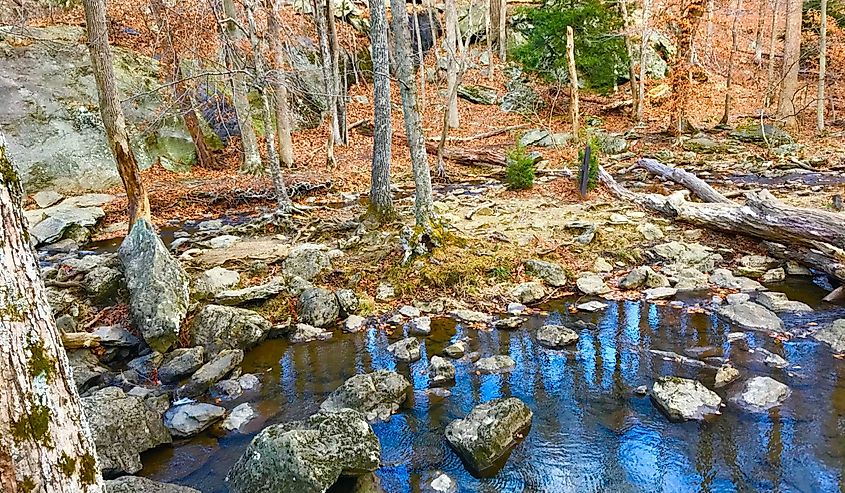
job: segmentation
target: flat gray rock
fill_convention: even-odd
[[[714,392],[705,387],[701,382],[693,380],[671,376],[659,378],[654,384],[650,395],[657,406],[673,421],[701,420],[708,416],[720,414],[721,398]]]
[[[173,407],[166,412],[164,416],[164,424],[170,431],[173,436],[183,437],[187,437],[195,435],[206,429],[216,422],[222,420],[226,412],[224,408],[210,404],[204,403],[190,403]]]

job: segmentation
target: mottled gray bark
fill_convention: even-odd
[[[827,0],[821,0],[820,5],[820,11],[821,15],[820,20],[819,74],[817,90],[817,106],[816,119],[817,129],[820,133],[824,130],[825,124],[824,116],[825,112],[825,92],[826,70],[827,27]]]
[[[334,147],[335,141],[339,139],[339,129],[338,125],[336,100],[334,96],[334,86],[332,64],[332,59],[327,32],[326,21],[326,5],[325,0],[313,0],[312,4],[316,31],[320,48],[321,65],[323,76],[323,86],[325,93],[324,101],[330,116],[330,130],[327,142],[326,156],[327,164],[331,167],[335,166]]]
[[[36,256],[31,244],[21,206],[24,195],[17,173],[7,155],[4,137],[0,134],[0,255],[0,379],[4,383],[0,395],[0,489],[5,493],[101,493],[103,489],[93,441],[80,402],[60,336],[49,307]],[[102,0],[85,0],[99,2],[102,8]]]
[[[272,5],[268,12],[268,25],[272,52],[275,66],[275,70],[272,75],[272,85],[275,98],[276,122],[276,128],[281,160],[287,168],[292,167],[294,163],[292,136],[292,129],[288,99],[288,93],[282,70],[284,59],[283,49],[281,41],[281,30],[278,16],[281,8],[281,0],[272,0]]]
[[[404,0],[391,0],[392,22],[395,41],[395,59],[398,66],[396,71],[401,95],[407,140],[411,156],[415,187],[415,215],[417,225],[425,229],[429,228],[434,216],[430,171],[419,109],[417,103],[416,86],[412,71],[411,62],[410,34]]]
[[[458,50],[458,14],[455,0],[446,0],[445,5],[446,39],[446,50],[448,58],[447,71],[447,100],[448,126],[451,128],[459,128],[459,116],[457,99],[458,71],[457,48]]]
[[[799,85],[800,52],[801,42],[802,10],[802,0],[787,0],[786,30],[784,39],[783,78],[778,107],[778,113],[786,128],[793,131],[797,130],[798,126],[797,111],[795,100]]]
[[[386,7],[383,0],[369,0],[370,12],[370,36],[372,51],[373,73],[374,127],[373,138],[373,153],[370,196],[370,206],[375,214],[381,217],[389,216],[393,214],[392,194],[390,188],[390,170],[392,133],[391,120],[390,82]]]

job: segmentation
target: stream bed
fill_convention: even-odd
[[[239,433],[209,432],[144,454],[144,477],[187,485],[208,493],[226,492],[225,475],[257,432],[271,424],[303,418],[314,413],[325,398],[351,375],[385,368],[403,373],[413,385],[413,398],[389,421],[372,425],[382,447],[381,467],[376,471],[385,492],[420,492],[439,470],[454,478],[461,492],[845,492],[845,362],[833,357],[828,347],[808,337],[777,341],[768,334],[746,332],[746,338],[729,342],[727,334],[738,330],[710,314],[643,302],[611,302],[603,313],[571,315],[566,308],[573,300],[561,300],[545,306],[518,331],[476,330],[446,318],[435,319],[425,342],[421,361],[399,364],[385,348],[403,336],[401,327],[391,335],[374,328],[350,335],[337,331],[329,341],[293,345],[284,340],[268,340],[248,353],[242,368],[262,378],[259,392],[222,404],[228,408],[250,400],[260,415]],[[534,412],[532,428],[498,474],[485,480],[472,477],[445,441],[444,430],[449,421],[466,416],[474,405],[502,396],[520,397]],[[712,389],[716,367],[692,365],[650,352],[656,350],[690,355],[694,354],[708,362],[728,357],[743,375],[741,380],[717,391],[726,403],[721,415],[708,422],[671,423],[646,396],[637,396],[635,389],[667,374],[698,379]],[[470,350],[485,356],[508,353],[517,363],[514,372],[503,374],[478,375],[468,356],[456,361],[457,379],[449,393],[429,390],[428,359],[461,338],[467,338]],[[792,392],[783,405],[764,413],[747,413],[729,400],[747,377],[767,375],[790,386]],[[573,324],[578,318],[595,326],[579,329],[580,340],[568,350],[551,350],[536,344],[535,329],[546,323]],[[787,327],[806,328],[817,322],[845,316],[840,309],[818,304],[823,291],[809,287],[802,300],[822,310],[807,315],[784,317]],[[755,348],[764,348],[785,358],[790,366],[780,369],[766,367]]]

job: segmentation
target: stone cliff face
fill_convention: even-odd
[[[47,28],[28,28],[25,34],[0,26],[0,128],[7,138],[10,154],[14,156],[28,193],[49,188],[73,193],[100,190],[120,184],[114,161],[108,148],[98,109],[96,87],[90,66],[83,28],[72,26],[56,26]],[[113,46],[115,77],[132,137],[132,143],[141,167],[146,169],[160,157],[167,163],[186,165],[194,161],[194,147],[180,118],[160,116],[168,106],[165,91],[154,91],[159,85],[157,60]]]

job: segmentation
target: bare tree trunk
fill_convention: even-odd
[[[767,88],[764,103],[764,107],[768,107],[774,94],[775,83],[774,79],[775,57],[775,48],[777,36],[778,12],[780,4],[780,0],[773,0],[772,7],[772,23],[769,35],[767,79]]]
[[[346,117],[346,85],[345,77],[341,79],[340,60],[340,52],[334,15],[334,0],[326,0],[326,9],[327,31],[331,53],[332,67],[333,96],[336,107],[336,132],[335,139],[342,145],[346,145],[348,141],[348,135]]]
[[[758,10],[757,14],[758,16],[755,34],[755,62],[758,66],[758,68],[762,66],[763,40],[763,33],[765,26],[765,8],[768,3],[768,0],[758,0]]]
[[[118,98],[113,69],[112,55],[108,38],[104,0],[85,0],[84,5],[90,57],[98,92],[101,115],[109,146],[117,164],[118,171],[127,193],[129,221],[129,229],[140,219],[152,220],[147,192],[142,180],[135,156],[130,146],[125,118]]]
[[[574,34],[571,26],[567,26],[566,31],[567,39],[566,37],[567,57],[570,86],[570,115],[572,127],[572,137],[577,139],[579,132],[579,121],[580,117],[579,112],[578,78],[575,61],[574,46]]]
[[[827,29],[827,0],[820,0],[820,16],[819,63],[819,74],[817,92],[816,124],[818,132],[823,132],[825,125],[825,90],[826,68]]]
[[[732,44],[728,62],[726,82],[726,88],[724,108],[724,112],[719,125],[728,125],[730,117],[732,82],[734,59],[738,49],[738,25],[742,10],[742,0],[737,0],[736,11],[733,16],[732,33]]]
[[[491,0],[486,0],[485,19],[485,28],[486,46],[488,61],[488,79],[491,83],[494,79],[493,60],[493,45],[491,21],[491,11],[492,7]]]
[[[372,51],[373,73],[373,92],[374,114],[373,149],[370,196],[370,209],[378,218],[388,218],[394,215],[390,182],[390,166],[392,155],[392,139],[389,62],[386,7],[383,0],[369,0],[370,14],[370,35]]]
[[[690,74],[692,63],[691,59],[693,42],[700,20],[704,13],[704,0],[689,0],[682,6],[681,17],[677,26],[677,50],[670,77],[670,84],[673,95],[670,120],[668,132],[673,135],[680,135],[694,130],[686,115],[686,111],[691,90]]]
[[[162,0],[151,0],[150,4],[156,17],[159,30],[163,33],[166,45],[169,52],[172,66],[170,71],[176,103],[180,110],[186,127],[195,146],[197,162],[202,168],[215,168],[215,162],[205,141],[198,118],[194,109],[193,100],[182,81],[184,78],[178,54],[175,47],[166,8]]]
[[[37,258],[29,240],[26,221],[21,209],[24,194],[16,170],[7,156],[4,136],[0,133],[0,239],[0,299],[3,305],[0,315],[0,376],[4,387],[0,395],[0,489],[5,493],[99,493],[104,491],[93,442],[55,321],[52,316],[39,270]],[[104,4],[100,5],[89,9],[104,14]],[[87,10],[96,0],[84,0]]]
[[[784,122],[784,126],[790,130],[797,130],[798,124],[795,100],[799,82],[800,54],[802,18],[802,0],[787,0],[787,14],[784,50],[783,83],[781,90],[778,107],[778,113]]]
[[[634,55],[630,32],[631,26],[630,18],[628,13],[627,4],[627,0],[620,0],[620,6],[623,17],[625,32],[624,39],[627,55],[629,59],[628,67],[629,73],[629,81],[633,106],[633,113],[635,116],[638,112],[638,98],[634,64]]]
[[[446,27],[446,47],[448,59],[447,74],[447,100],[448,124],[450,128],[458,128],[460,124],[457,99],[458,71],[457,53],[458,45],[458,15],[455,0],[446,0],[445,5]]]
[[[292,135],[292,128],[288,103],[288,95],[287,86],[281,71],[285,64],[281,39],[281,30],[278,16],[281,8],[281,0],[267,0],[272,2],[272,8],[267,8],[268,14],[268,25],[275,69],[272,79],[272,86],[275,98],[276,124],[276,130],[282,163],[288,168],[292,167],[294,163]]]
[[[419,14],[417,0],[412,0],[414,14],[413,18],[414,24],[414,33],[416,41],[419,75],[420,101],[420,111],[424,113],[426,106],[426,72],[424,62],[424,52],[422,44],[422,38],[419,20]],[[433,26],[430,22],[428,30],[433,31]]]
[[[327,141],[326,158],[328,167],[334,167],[336,164],[334,154],[334,149],[335,141],[339,139],[339,129],[337,117],[337,105],[334,97],[333,66],[326,29],[325,14],[326,9],[324,0],[313,0],[312,4],[316,30],[319,41],[325,98],[325,104],[330,116],[330,131]]]
[[[643,0],[642,23],[641,21],[642,29],[640,51],[640,58],[639,76],[637,96],[638,104],[636,110],[636,121],[642,123],[645,104],[645,94],[646,68],[645,57],[647,52],[650,34],[649,25],[650,18],[651,0]]]
[[[410,52],[410,37],[404,0],[391,0],[391,5],[393,28],[395,39],[395,58],[397,65],[397,76],[400,87],[407,140],[410,151],[415,185],[415,212],[416,224],[426,230],[430,228],[435,215],[433,205],[430,170],[425,145],[422,125],[417,102],[416,87],[411,67]]]
[[[261,172],[263,167],[259,150],[259,146],[252,119],[252,112],[248,98],[248,89],[245,65],[237,54],[238,46],[243,34],[238,24],[238,13],[233,0],[223,0],[223,9],[225,17],[222,31],[224,39],[228,67],[231,72],[231,83],[233,87],[233,102],[237,116],[243,150],[241,173],[256,174]]]
[[[490,0],[490,19],[491,31],[490,35],[494,44],[498,49],[498,54],[500,59],[500,63],[506,62],[507,36],[506,30],[507,20],[507,0]]]
[[[708,54],[713,54],[713,37],[714,25],[713,20],[715,8],[715,0],[707,0],[706,23],[706,47]]]
[[[269,74],[266,69],[263,44],[257,37],[258,30],[254,15],[257,0],[245,0],[244,4],[246,9],[249,31],[249,36],[255,62],[256,77],[259,82],[258,89],[262,102],[262,119],[265,130],[265,143],[270,172],[275,192],[278,211],[284,214],[289,213],[292,207],[290,199],[287,193],[281,170],[279,156],[277,151],[275,134],[272,130],[272,108],[270,102],[270,96],[268,92]],[[268,20],[275,14],[268,8],[265,13]]]

